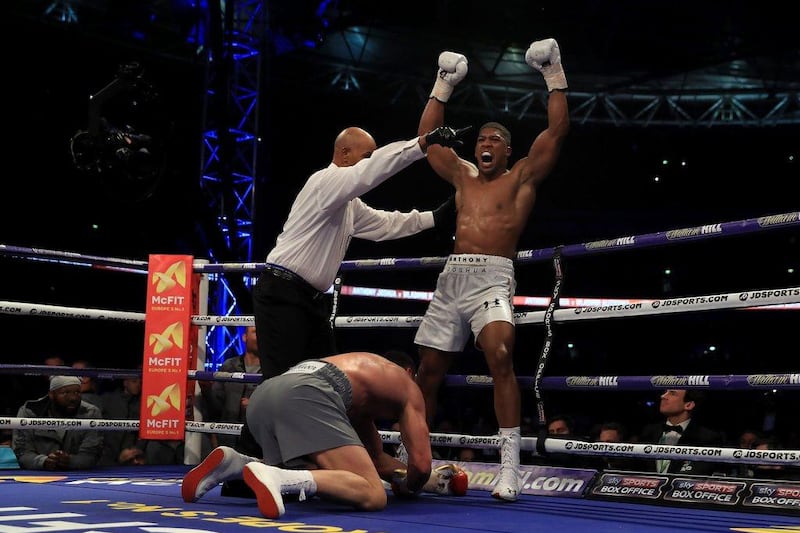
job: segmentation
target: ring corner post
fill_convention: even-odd
[[[191,350],[193,299],[194,293],[193,256],[184,255],[150,254],[148,265],[147,300],[145,308],[145,337],[142,370],[142,398],[139,435],[141,439],[162,440],[183,440],[185,435],[188,368]]]

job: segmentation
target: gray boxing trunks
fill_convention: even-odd
[[[306,455],[346,445],[363,445],[352,426],[347,415],[352,397],[351,385],[346,375],[335,365],[319,360],[307,360],[296,365],[283,374],[267,380],[258,386],[250,398],[247,413],[247,420],[250,430],[262,449],[264,461],[268,464],[291,466],[294,461],[300,459],[299,466]]]

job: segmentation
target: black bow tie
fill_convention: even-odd
[[[666,434],[667,433],[671,431],[677,432],[678,434],[682,434],[683,432],[683,428],[679,425],[675,425],[675,426],[668,424],[664,424],[663,426],[663,430]]]

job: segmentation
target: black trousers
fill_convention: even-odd
[[[307,359],[324,357],[336,353],[333,331],[330,324],[330,297],[318,291],[300,279],[289,279],[281,271],[264,271],[254,287],[253,298],[255,321],[262,374],[265,379],[281,374],[296,364]]]

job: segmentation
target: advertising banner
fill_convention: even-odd
[[[142,370],[142,384],[140,430],[140,439],[184,440],[187,406],[191,404],[192,391],[187,388],[188,370],[196,342],[196,335],[192,335],[191,318],[197,306],[196,294],[200,276],[193,275],[193,257],[182,255],[150,255],[149,259],[145,330],[144,356]]]

